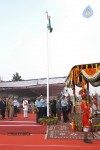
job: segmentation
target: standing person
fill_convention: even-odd
[[[54,97],[53,100],[51,102],[51,116],[56,117],[56,101]]]
[[[90,123],[89,119],[91,116],[90,106],[87,102],[86,98],[86,94],[84,91],[81,95],[82,99],[81,107],[82,113],[82,121],[84,136],[84,142],[87,143],[91,143],[91,141],[92,140],[88,139],[88,136],[89,130],[91,126],[91,121]]]
[[[28,100],[24,98],[23,101],[23,106],[24,118],[28,118]]]
[[[37,97],[35,103],[36,115],[36,122],[39,123],[38,119],[39,121],[39,118],[41,118],[41,114],[42,110],[41,112],[42,105],[40,99],[40,97]]]
[[[14,117],[17,117],[18,107],[17,109],[18,103],[17,98],[14,98]]]
[[[2,119],[2,101],[0,96],[0,119]]]
[[[99,107],[96,95],[94,95],[93,98],[93,102],[97,109],[99,108]]]
[[[5,119],[5,115],[6,107],[6,101],[4,97],[2,97],[1,100],[1,107],[2,105],[1,110],[2,119]]]
[[[9,99],[10,98],[6,97],[6,114],[8,117],[9,119],[9,107],[8,103]]]
[[[67,97],[68,102],[68,106],[67,109],[68,107],[67,112],[67,119],[70,120],[70,115],[72,111],[73,105],[73,104],[71,100],[69,93]]]
[[[40,113],[41,117],[43,117],[45,116],[45,100],[43,96],[41,94],[40,96],[41,108],[41,115]]]
[[[61,119],[61,102],[60,95],[57,99],[56,106],[56,111],[59,122]]]
[[[93,97],[93,108],[95,116],[100,115],[100,110],[99,103],[97,99],[97,96],[95,94]]]
[[[45,97],[44,108],[44,115],[46,118],[47,114],[47,101]]]
[[[63,116],[63,122],[66,123],[67,121],[67,107],[68,103],[66,98],[63,94],[61,101],[62,110]]]
[[[12,121],[13,120],[14,110],[14,105],[13,98],[11,96],[8,101],[8,105],[9,113],[9,120]]]

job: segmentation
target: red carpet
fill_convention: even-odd
[[[78,131],[72,132],[71,125],[68,123],[64,124],[58,125],[52,125],[47,127],[47,138],[50,139],[83,139],[84,138],[84,134],[81,130],[81,132]],[[89,139],[97,139],[98,140],[99,139],[100,141],[100,132],[92,132],[94,133],[90,132],[89,133]]]
[[[13,134],[13,135],[17,134],[15,135],[21,134],[19,135],[28,133],[33,134],[45,134],[46,132],[46,127],[47,129],[46,125],[42,125],[36,124],[35,120],[35,116],[32,114],[27,115],[30,117],[26,118],[23,118],[23,114],[18,114],[18,117],[14,117],[13,121],[8,121],[8,119],[2,120],[0,122],[0,134],[10,134],[8,135]],[[34,117],[34,121],[33,119]]]

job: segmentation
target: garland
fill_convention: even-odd
[[[88,65],[86,65],[86,70],[85,68],[84,70],[82,65],[80,69],[79,69],[78,65],[77,68],[72,69],[70,73],[70,75],[66,82],[67,87],[71,87],[73,82],[74,84],[79,86],[80,84],[81,83],[81,85],[84,89],[84,85],[85,87],[86,85],[85,79],[90,82],[92,82],[96,81],[99,76],[100,78],[100,67],[99,69],[97,64],[95,64],[95,68],[94,69],[92,64],[91,63],[91,68],[88,68]],[[79,77],[80,79],[79,74],[81,73],[83,75],[84,79],[82,79],[82,83],[79,81]]]
[[[85,70],[82,70],[81,72],[85,78],[89,80],[90,81],[95,81],[100,75],[100,70],[96,71],[95,73],[91,75],[87,74]]]

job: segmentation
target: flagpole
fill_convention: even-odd
[[[47,116],[49,116],[49,52],[48,39],[48,29],[50,34],[51,32],[52,34],[53,28],[51,26],[50,16],[48,16],[48,12],[47,11],[45,12],[47,15],[47,22],[48,20],[47,29]]]
[[[47,29],[47,115],[49,118],[49,55],[48,42],[48,27]],[[48,12],[46,10],[47,16],[47,20],[48,18]]]

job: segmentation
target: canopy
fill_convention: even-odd
[[[47,94],[47,79],[45,78],[42,78],[38,79],[25,80],[21,81],[4,81],[0,82],[0,93],[1,97],[3,95],[18,95],[22,97],[25,96],[32,97],[36,97],[40,95],[46,96]],[[58,96],[61,92],[65,86],[65,81],[66,77],[52,77],[54,78],[49,78],[49,94],[51,97],[54,96]]]
[[[87,83],[89,83],[93,86],[95,87],[100,86],[100,63],[93,63],[91,64],[87,64],[77,65],[72,68],[66,80],[65,80],[67,88],[68,87],[73,87],[73,85],[75,85],[79,87],[85,88],[86,85],[87,87]]]

